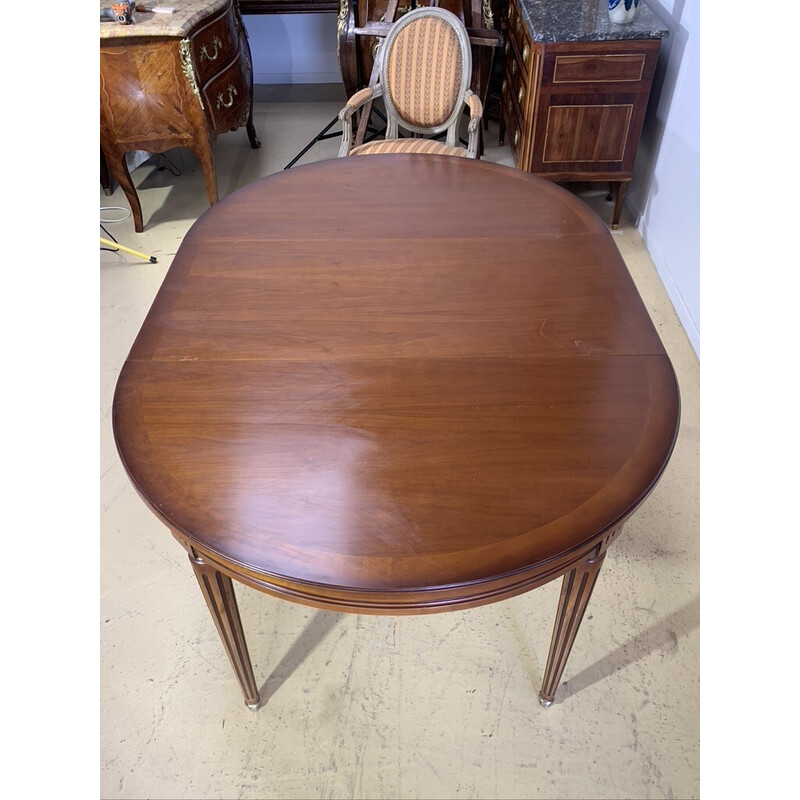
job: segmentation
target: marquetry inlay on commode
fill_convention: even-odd
[[[108,169],[122,188],[131,206],[135,230],[140,233],[144,228],[141,204],[126,163],[126,153],[137,150],[160,154],[176,147],[185,147],[193,152],[201,167],[210,204],[218,200],[213,145],[217,136],[245,126],[252,148],[261,146],[253,122],[253,84],[252,61],[246,30],[236,0],[172,0],[173,15],[138,11],[135,24],[124,26],[113,22],[101,23],[100,42],[100,117],[101,151]],[[107,6],[111,0],[101,0]]]

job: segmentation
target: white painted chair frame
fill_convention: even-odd
[[[367,102],[383,97],[387,116],[386,140],[399,139],[399,127],[412,132],[433,137],[447,130],[445,145],[457,147],[459,122],[465,105],[471,110],[468,126],[467,157],[478,158],[480,132],[479,128],[483,110],[479,97],[468,88],[472,70],[471,46],[466,29],[458,17],[447,10],[432,6],[418,8],[406,14],[392,26],[384,40],[380,43],[377,55],[379,65],[377,85],[362,89],[352,96],[339,115],[343,130],[342,142],[337,156],[342,157],[348,156],[353,148],[353,132],[352,119],[356,111]],[[405,120],[396,110],[388,92],[384,90],[388,55],[395,39],[404,28],[424,16],[438,17],[450,25],[458,37],[461,53],[462,67],[459,91],[450,116],[441,124],[431,127],[420,127]]]

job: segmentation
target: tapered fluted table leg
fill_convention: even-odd
[[[555,621],[554,630],[539,699],[544,707],[551,705],[565,666],[605,557],[604,549],[600,554],[592,557],[581,565],[564,575],[559,603]]]
[[[246,705],[253,710],[258,709],[260,702],[259,693],[257,689],[232,582],[230,578],[205,562],[200,556],[194,556],[190,551],[189,558],[224,647],[243,691]]]

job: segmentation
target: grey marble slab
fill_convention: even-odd
[[[532,42],[558,42],[603,41],[649,38],[665,38],[670,31],[642,1],[637,15],[632,23],[621,25],[612,23],[608,15],[607,0],[516,0],[523,19],[526,23]]]

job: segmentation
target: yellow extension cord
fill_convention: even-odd
[[[157,263],[157,259],[153,256],[149,256],[140,252],[111,241],[100,236],[100,242],[109,246],[123,251],[139,257],[152,263]]]

